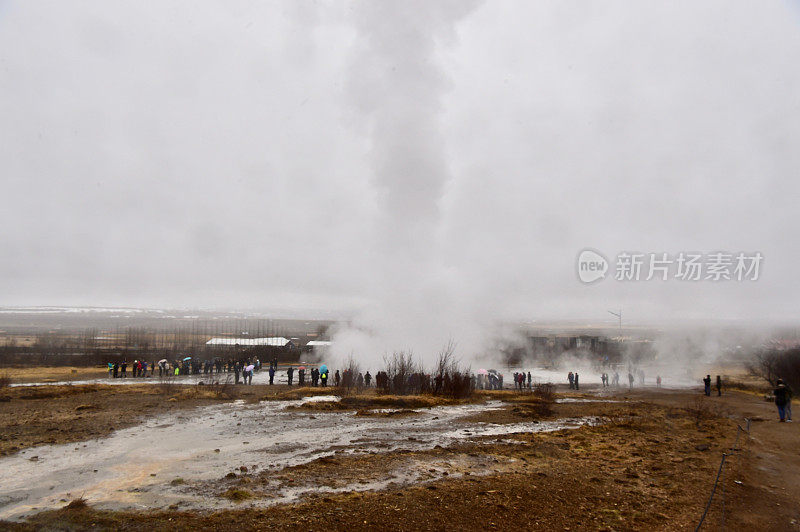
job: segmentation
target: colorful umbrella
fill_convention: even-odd
[[[190,356],[186,357],[182,360],[184,361],[191,360],[192,357]]]
[[[324,374],[328,372],[328,368],[327,365],[324,364],[319,367],[320,373]]]
[[[477,373],[483,375],[489,374],[487,373],[489,372],[485,369],[478,369]]]

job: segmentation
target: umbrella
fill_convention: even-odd
[[[321,365],[319,369],[321,374],[322,372],[323,374],[328,372],[328,368],[327,365],[323,364],[324,365]]]
[[[489,373],[496,375],[499,375],[499,372],[495,369],[492,369],[488,370],[488,374]]]
[[[168,362],[167,359],[162,359],[157,362],[160,364],[164,364]]]
[[[477,373],[483,375],[489,374],[487,373],[489,372],[485,369],[478,369]]]
[[[186,357],[182,360],[184,361],[191,360],[192,357],[190,356]]]
[[[304,370],[306,369],[305,366],[300,366],[296,369],[300,370]]]
[[[245,371],[253,371],[254,367],[255,366],[251,364],[245,367]]]

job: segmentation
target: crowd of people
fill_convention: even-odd
[[[618,388],[620,385],[620,375],[618,371],[614,371],[613,376],[605,372],[601,373],[600,377],[602,387],[613,387]],[[631,390],[636,382],[636,376],[638,376],[640,386],[645,386],[645,374],[643,370],[638,370],[630,370],[627,375],[629,386]],[[570,389],[580,390],[580,376],[578,372],[570,371],[567,375],[567,379]],[[656,386],[660,388],[662,383],[661,375],[657,375],[656,380]]]
[[[134,360],[131,364],[126,361],[107,363],[109,378],[141,378],[191,375],[234,374],[236,383],[251,383],[253,374],[262,368],[262,362],[257,358],[238,360],[231,359],[225,360],[218,358],[203,361],[193,357],[186,357],[181,360],[170,361],[164,358],[158,361]],[[270,372],[272,376],[277,368],[277,361],[273,360],[270,364]]]
[[[131,364],[124,360],[120,362],[108,362],[108,378],[145,378],[189,375],[233,374],[235,384],[252,384],[253,375],[262,369],[262,362],[257,358],[237,360],[216,358],[209,360],[200,360],[195,357],[186,357],[181,360],[170,361],[163,359],[156,362],[136,359]],[[369,371],[353,373],[349,370],[337,370],[333,374],[333,386],[355,387],[360,389],[374,385],[381,389],[388,389],[390,385],[388,373],[380,371],[373,377]],[[286,370],[287,384],[293,387],[296,373],[298,386],[327,387],[329,379],[329,372],[325,364],[308,370],[303,366],[289,366]],[[792,422],[791,402],[793,395],[791,388],[779,378],[773,394],[781,422]],[[503,375],[493,370],[487,372],[483,371],[469,377],[471,389],[498,390],[503,389]],[[424,386],[418,382],[407,383],[413,388],[439,390],[445,385],[443,376],[414,375],[408,375],[409,379],[425,377],[431,381]],[[531,389],[533,379],[530,371],[518,371],[513,373],[514,390]],[[620,387],[620,374],[615,370],[612,376],[605,372],[600,375],[602,387]],[[639,369],[634,376],[634,369],[627,373],[629,388],[633,388],[637,375],[640,385],[644,386],[645,378],[644,370]],[[567,377],[570,389],[580,390],[580,374],[569,370]],[[268,367],[269,384],[273,386],[278,367],[277,360],[272,360]],[[712,376],[707,374],[703,381],[705,395],[710,396],[712,392]],[[715,382],[717,395],[722,396],[722,378],[717,374]],[[662,382],[661,375],[656,376],[656,386],[660,388]]]
[[[522,390],[526,388],[531,390],[532,384],[532,377],[530,372],[528,370],[527,375],[524,371],[522,372],[516,372],[513,374],[514,382],[515,389]]]

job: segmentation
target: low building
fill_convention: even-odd
[[[291,340],[284,337],[243,338],[215,337],[207,341],[205,345],[210,347],[223,346],[231,347],[235,346],[246,347],[261,346],[294,348],[295,345]]]

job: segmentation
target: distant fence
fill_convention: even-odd
[[[263,362],[274,359],[284,362],[297,362],[301,354],[301,350],[272,346],[214,348],[204,346],[193,350],[189,348],[177,349],[166,348],[158,349],[95,349],[87,351],[67,351],[38,349],[34,347],[25,348],[21,347],[0,349],[0,366],[29,366],[33,365],[50,366],[76,366],[81,367],[100,366],[112,362],[139,360],[159,360],[163,358],[170,360],[191,356],[204,360],[211,360],[217,357],[223,359],[245,359],[257,357]]]

